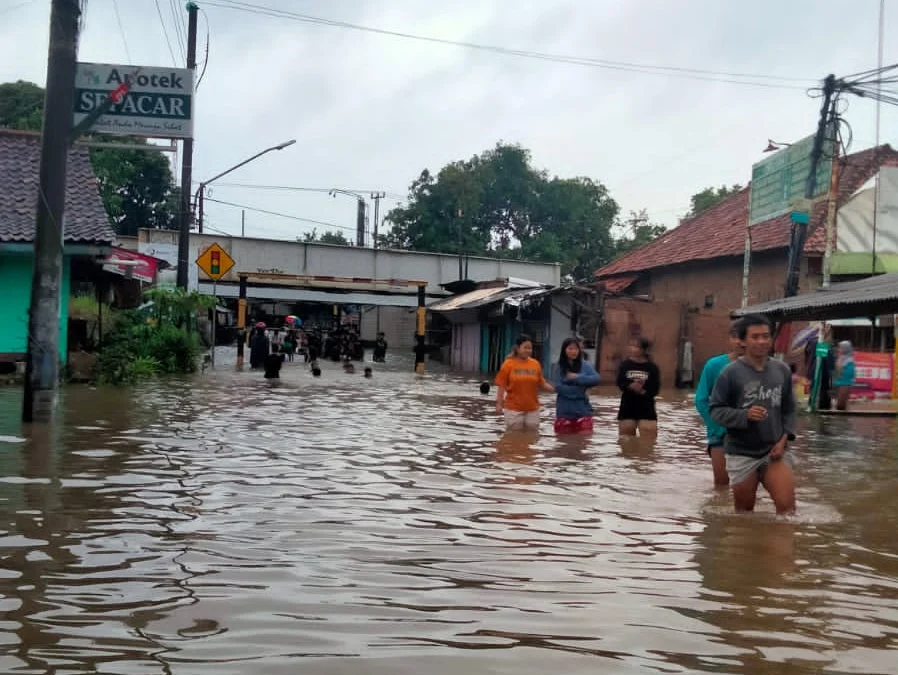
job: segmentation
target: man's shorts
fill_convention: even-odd
[[[556,418],[554,422],[554,431],[559,434],[568,434],[593,431],[593,416],[587,416],[579,418]]]
[[[791,454],[787,449],[781,460],[771,460],[769,453],[761,457],[756,458],[742,455],[726,454],[726,467],[731,485],[736,485],[748,479],[754,474],[758,475],[759,480],[763,481],[764,476],[768,467],[775,461],[785,461],[791,468],[793,465]]]
[[[526,412],[507,410],[504,410],[504,417],[507,429],[535,428],[539,426],[540,420],[540,410]]]

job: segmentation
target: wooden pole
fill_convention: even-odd
[[[425,369],[426,333],[426,286],[422,284],[417,286],[417,310],[415,360],[415,372],[419,374],[423,374]]]
[[[244,363],[244,354],[246,339],[247,278],[247,275],[239,275],[239,288],[238,311],[237,323],[238,331],[237,354],[236,366],[238,370],[242,370]]]
[[[51,6],[49,47],[37,201],[33,267],[26,353],[26,370],[22,419],[26,423],[48,421],[52,418],[59,378],[60,362],[59,328],[63,263],[64,212],[69,136],[72,126],[80,12],[78,0],[53,0]]]
[[[189,259],[190,223],[190,198],[191,194],[193,150],[194,142],[192,137],[183,140],[183,148],[180,199],[178,230],[179,228],[178,248],[177,287],[186,290],[189,282]],[[187,2],[188,18],[187,68],[195,71],[196,65],[197,20],[198,6],[193,2]]]

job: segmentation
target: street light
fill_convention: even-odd
[[[784,148],[789,147],[793,144],[789,143],[784,143],[778,142],[768,139],[768,146],[762,151],[765,153],[777,151]]]
[[[204,194],[206,186],[218,179],[270,152],[282,150],[296,143],[295,139],[289,140],[261,151],[245,160],[205,181],[200,183],[195,196],[195,202],[197,206],[198,215],[197,219],[198,233],[203,234],[204,200]]]
[[[337,188],[333,188],[328,192],[331,197],[336,198],[337,194],[342,194],[353,198],[357,200],[357,246],[362,247],[365,245],[366,204],[363,196],[354,192]]]

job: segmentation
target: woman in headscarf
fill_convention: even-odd
[[[837,410],[846,410],[851,390],[855,382],[855,366],[853,346],[851,342],[846,340],[839,343],[838,348],[838,355],[836,363],[836,371],[834,385],[837,396]]]

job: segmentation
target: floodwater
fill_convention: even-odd
[[[599,416],[593,437],[554,438],[548,409],[539,437],[505,435],[476,381],[434,370],[419,380],[405,361],[376,367],[374,380],[346,374],[328,363],[322,379],[313,379],[302,364],[289,365],[277,386],[226,365],[192,380],[150,383],[130,390],[68,389],[56,427],[26,434],[18,426],[19,391],[0,389],[0,673],[232,674],[609,673],[897,673],[898,665],[898,444],[894,419],[806,419],[797,446],[798,516],[777,520],[765,495],[754,515],[732,514],[727,493],[714,492],[696,416],[685,398],[661,402],[658,443],[618,445],[612,422],[615,399],[596,396]]]

